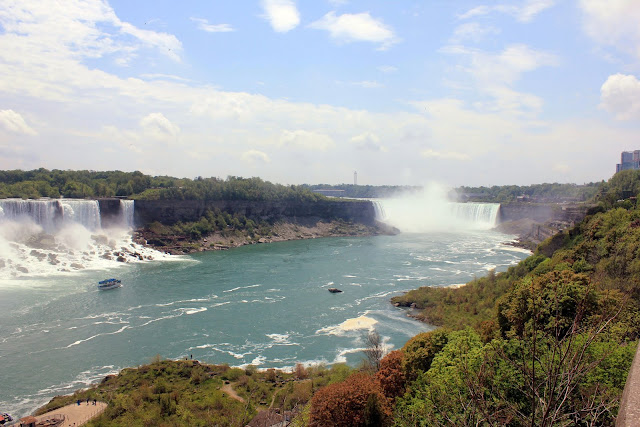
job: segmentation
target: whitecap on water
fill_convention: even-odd
[[[340,324],[335,326],[330,326],[319,329],[315,334],[334,335],[342,335],[346,332],[350,331],[363,330],[370,330],[374,328],[374,325],[378,323],[378,321],[372,318],[365,315],[363,315],[356,318],[351,318],[346,320]]]

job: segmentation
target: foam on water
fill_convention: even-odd
[[[356,318],[351,318],[346,320],[340,324],[335,326],[330,326],[319,329],[316,333],[317,334],[342,335],[346,332],[361,330],[369,330],[373,329],[375,325],[378,321],[372,318],[365,315],[362,315]]]
[[[118,268],[127,263],[135,263],[160,259],[165,260],[178,259],[135,243],[132,239],[133,211],[134,207],[133,201],[121,201],[121,218],[114,227],[103,229],[98,201],[69,199],[51,200],[26,200],[6,199],[0,201],[0,208],[3,212],[0,216],[0,287],[28,286],[24,279],[65,275],[71,275],[80,270],[104,270]],[[17,283],[11,279],[23,279]]]

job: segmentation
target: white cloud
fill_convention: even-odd
[[[386,25],[381,21],[374,18],[367,12],[356,14],[345,14],[338,16],[333,11],[328,13],[321,19],[310,24],[309,28],[319,29],[328,31],[333,39],[345,43],[361,41],[376,43],[380,45],[380,49],[386,49],[398,41],[394,33],[392,28]]]
[[[351,138],[352,143],[354,143],[358,149],[376,152],[386,152],[389,150],[380,143],[380,138],[375,134],[370,132],[366,132],[359,135],[355,136]]]
[[[232,32],[236,30],[229,24],[210,24],[207,19],[191,17],[190,19],[197,24],[197,28],[203,31],[212,33],[219,32]]]
[[[385,73],[393,73],[399,70],[398,69],[398,68],[394,66],[386,65],[384,66],[379,66],[377,69],[382,72]]]
[[[635,76],[631,75],[616,74],[609,77],[605,83],[601,86],[601,107],[615,115],[618,120],[640,120],[640,82]]]
[[[486,15],[495,12],[505,13],[513,17],[520,22],[529,22],[535,18],[541,12],[555,5],[555,0],[528,0],[520,5],[506,4],[500,4],[492,6],[482,5],[474,8],[459,16],[459,19],[467,19],[478,16]]]
[[[455,28],[454,34],[450,40],[451,43],[460,43],[467,40],[470,40],[477,43],[484,39],[485,36],[493,34],[499,34],[500,30],[491,26],[482,26],[478,23],[472,22],[463,24]]]
[[[636,59],[640,58],[640,2],[636,0],[580,0],[579,4],[584,14],[584,31],[599,44],[611,46],[620,51],[634,56]]]
[[[176,61],[180,61],[181,43],[176,37],[170,34],[138,28],[119,19],[112,8],[105,1],[61,2],[53,0],[8,0],[0,12],[0,24],[3,28],[7,39],[11,39],[11,46],[5,56],[12,58],[36,55],[46,46],[48,57],[54,56],[60,59],[75,58],[99,58],[112,55],[114,62],[127,65],[143,48],[150,48]],[[23,52],[16,55],[14,50]]]
[[[295,2],[291,0],[262,0],[261,5],[264,11],[264,17],[270,24],[275,32],[287,32],[297,27],[300,22],[300,15],[297,9]]]
[[[280,145],[285,147],[296,148],[301,148],[305,150],[318,151],[325,151],[335,146],[335,144],[331,137],[325,134],[303,130],[294,130],[296,131],[283,130],[280,137]]]
[[[380,88],[384,86],[380,83],[376,81],[360,81],[358,82],[351,82],[351,85],[356,86],[363,88],[369,89],[376,88]]]
[[[510,45],[498,54],[492,54],[477,52],[472,55],[472,68],[475,75],[485,81],[491,81],[502,82],[510,84],[519,79],[522,73],[532,71],[543,66],[554,66],[558,64],[559,60],[555,55],[541,51],[532,49],[522,44]]]
[[[180,128],[167,119],[162,113],[151,113],[140,120],[140,125],[146,135],[148,135],[158,138],[174,137],[180,132]]]
[[[25,124],[38,131],[38,137],[19,138],[25,143],[16,148],[16,136],[7,131],[7,112],[0,112],[0,166],[7,168],[47,168],[111,170],[116,163],[120,169],[178,176],[216,176],[256,174],[269,180],[282,183],[349,182],[355,168],[361,183],[384,184],[417,184],[436,177],[453,184],[526,183],[567,179],[579,182],[611,176],[613,172],[603,159],[618,160],[610,154],[637,144],[637,129],[594,121],[576,122],[560,119],[544,122],[533,115],[513,113],[541,107],[542,99],[516,91],[515,84],[522,74],[555,62],[554,57],[524,46],[491,53],[459,47],[449,49],[463,64],[463,91],[476,90],[485,104],[480,106],[460,99],[430,99],[415,101],[416,111],[379,113],[308,102],[294,102],[251,93],[223,91],[214,86],[160,74],[141,74],[144,78],[120,77],[90,58],[139,58],[150,64],[157,60],[159,45],[153,49],[136,37],[123,37],[120,29],[106,21],[103,1],[85,0],[81,8],[73,2],[15,1],[8,8],[0,8],[0,93],[3,105],[18,108]],[[551,151],[558,160],[570,159],[569,177],[549,166],[548,155]],[[465,154],[474,160],[454,169],[450,161],[461,161]],[[589,156],[575,156],[576,143],[589,152]],[[56,6],[64,9],[58,25],[54,18]],[[631,109],[613,103],[622,115]],[[163,71],[149,67],[137,73]]]
[[[244,161],[251,164],[264,163],[269,163],[272,161],[267,154],[261,151],[252,149],[242,153],[241,158]]]
[[[459,15],[458,18],[462,20],[467,19],[469,19],[478,16],[486,15],[490,13],[493,9],[488,6],[484,5],[483,5],[472,8],[463,14]]]
[[[447,160],[453,160],[466,161],[472,159],[468,154],[455,152],[451,151],[436,151],[432,149],[426,149],[421,151],[421,155],[426,158],[431,158]]]
[[[521,77],[523,73],[530,72],[544,66],[556,66],[560,61],[554,54],[532,49],[525,45],[519,44],[506,47],[503,51],[496,53],[485,52],[477,49],[469,49],[461,45],[446,46],[440,52],[462,56],[467,66],[460,66],[463,71],[462,75],[471,80],[471,88],[480,94],[488,96],[493,100],[489,103],[485,102],[478,103],[477,108],[498,111],[509,111],[514,114],[520,114],[526,111],[538,111],[543,105],[542,99],[534,95],[515,91],[512,87]],[[460,88],[465,88],[465,85],[453,82]]]
[[[8,110],[0,110],[0,126],[9,131],[13,133],[29,135],[34,136],[38,133],[28,125],[20,114],[10,109]]]

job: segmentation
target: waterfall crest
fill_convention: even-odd
[[[377,219],[393,226],[404,232],[452,232],[474,230],[487,230],[496,226],[500,203],[458,203],[435,199],[410,196],[396,198],[372,200],[376,214]]]
[[[86,269],[111,268],[124,262],[133,262],[162,257],[162,254],[134,243],[132,239],[132,231],[134,223],[134,201],[120,200],[114,211],[110,213],[110,226],[103,227],[99,201],[93,200],[67,199],[41,199],[37,200],[3,199],[0,203],[0,280],[38,275],[48,275]]]

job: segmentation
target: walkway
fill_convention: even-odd
[[[100,414],[107,406],[107,404],[103,402],[96,402],[95,406],[91,400],[87,406],[87,401],[82,401],[80,405],[76,403],[62,407],[36,417],[37,421],[43,421],[56,414],[61,414],[65,416],[64,422],[60,425],[65,427],[70,426],[81,426],[92,418]]]
[[[243,403],[246,403],[244,399],[240,396],[237,393],[233,388],[231,384],[226,384],[221,387],[221,391],[222,391],[228,394],[231,398]]]

